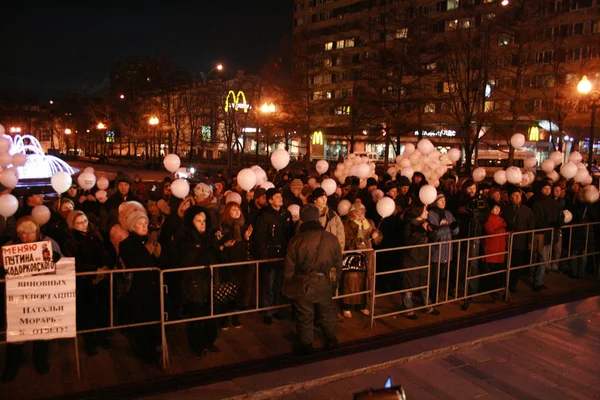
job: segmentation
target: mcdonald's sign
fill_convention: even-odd
[[[232,90],[230,90],[227,95],[224,109],[227,113],[230,108],[237,111],[237,110],[242,109],[247,114],[250,107],[247,103],[245,95],[243,91],[238,91],[237,94]]]
[[[538,141],[540,140],[539,129],[537,126],[531,126],[528,131],[529,141]]]
[[[315,131],[312,136],[312,144],[315,145],[323,145],[324,143],[323,139],[323,135],[322,131]]]

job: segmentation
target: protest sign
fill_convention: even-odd
[[[75,258],[62,258],[56,265],[56,274],[51,274],[34,276],[16,277],[6,280],[7,342],[19,342],[33,340],[47,340],[59,338],[71,338],[76,336],[76,291]]]
[[[51,273],[55,271],[55,264],[52,260],[52,246],[50,241],[39,241],[41,242],[26,243],[2,246],[2,254],[5,273],[7,279],[18,277],[29,276]]]

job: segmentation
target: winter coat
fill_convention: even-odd
[[[506,230],[507,225],[504,219],[497,215],[490,213],[488,219],[484,225],[484,231],[486,235],[494,235],[508,232]],[[503,236],[498,236],[484,239],[483,245],[485,254],[491,254],[503,252],[507,250],[507,235]],[[505,254],[487,256],[485,259],[488,263],[504,263],[505,259]]]
[[[459,226],[452,213],[447,210],[436,207],[432,207],[428,213],[428,221],[434,232],[432,236],[432,241],[439,242],[447,242],[457,237],[459,233]],[[452,260],[452,244],[444,244],[437,246],[432,246],[432,263],[446,263]]]
[[[336,284],[340,280],[342,272],[342,254],[337,237],[330,233],[323,230],[323,228],[317,221],[313,221],[302,224],[299,233],[290,240],[284,263],[284,282],[290,282],[296,274],[302,275],[306,275],[309,270],[323,275],[321,279],[313,281],[314,289],[314,295],[304,300],[317,301],[331,299],[332,295],[332,284],[328,278],[330,269],[335,267],[336,273]]]
[[[76,272],[92,272],[102,267],[111,265],[108,254],[105,248],[103,240],[99,233],[90,226],[87,233],[82,232],[72,229],[70,231],[64,247],[64,255],[71,257],[75,257],[76,265]],[[89,277],[94,278],[91,274]]]
[[[429,242],[431,232],[426,231],[423,227],[421,222],[416,219],[406,219],[404,227],[404,239],[407,246],[419,245],[423,245]],[[403,268],[405,269],[426,266],[430,264],[429,253],[429,246],[419,246],[404,250]],[[427,280],[428,273],[427,269],[423,268],[418,270],[406,271],[402,273],[403,281],[403,286],[405,289],[428,285]]]
[[[241,240],[237,241],[232,247],[226,247],[225,243],[233,239],[234,239],[234,227],[225,223],[221,223],[219,230],[214,233],[219,263],[227,263],[242,262],[248,260],[248,250],[249,242],[244,238],[245,233],[248,228],[248,225],[244,223],[240,226],[240,232]],[[223,246],[223,250],[220,250],[220,246]],[[243,217],[240,218],[243,222]]]
[[[214,244],[214,234],[208,233],[200,234],[195,228],[186,226],[182,229],[185,233],[180,243],[181,254],[180,263],[182,267],[202,266],[206,266],[207,268],[191,270],[182,273],[181,286],[181,292],[183,300],[203,304],[208,301],[210,294],[211,272],[209,265],[216,263]]]
[[[253,233],[255,256],[259,259],[279,258],[284,257],[288,243],[294,232],[294,226],[291,214],[287,210],[282,207],[278,210],[274,210],[270,205],[265,208],[260,210]]]
[[[532,210],[527,206],[520,204],[521,205],[508,204],[502,208],[502,215],[507,225],[506,230],[514,233],[531,230],[535,229],[535,222]],[[513,249],[525,250],[529,248],[531,244],[531,234],[514,234],[512,244]]]
[[[554,228],[560,228],[564,221],[564,216],[560,207],[560,204],[550,196],[545,196],[540,193],[533,197],[531,203],[535,221],[535,229]],[[549,245],[551,242],[553,234],[551,230],[543,231],[544,239],[544,245]]]
[[[593,247],[595,246],[594,227],[580,226],[572,228],[571,239],[571,252],[577,252],[580,254],[585,251],[586,241],[586,235],[587,239],[588,252],[592,251]],[[586,202],[581,202],[576,200],[571,207],[571,210],[573,217],[570,225],[589,223],[598,221],[598,217],[593,215],[593,206]]]
[[[346,244],[345,233],[345,228],[340,216],[334,211],[328,207],[325,207],[325,209],[320,216],[319,221],[326,231],[331,233],[337,237],[340,244],[340,248],[344,249]],[[299,228],[302,224],[302,221],[300,220],[296,230],[296,232],[299,232]]]

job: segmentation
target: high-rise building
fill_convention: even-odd
[[[587,152],[585,138],[589,136],[590,115],[587,102],[577,91],[577,84],[584,75],[600,90],[600,0],[595,0],[294,0],[294,71],[303,84],[308,100],[309,129],[320,140],[313,147],[313,154],[334,157],[354,151],[371,151],[383,155],[387,141],[390,156],[401,150],[401,144],[426,136],[442,149],[459,145],[469,150],[506,146],[512,133],[523,132],[528,138],[527,147],[537,150],[540,160],[555,149],[569,151],[572,147]]]

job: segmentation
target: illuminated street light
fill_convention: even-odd
[[[210,73],[214,72],[215,71],[222,71],[223,69],[224,68],[222,64],[219,64],[217,65],[206,73],[204,77],[203,82],[205,84]]]
[[[21,132],[21,128],[19,127],[12,127],[8,130],[12,133],[19,133]]]
[[[120,97],[120,99],[124,99],[125,98],[124,94],[122,94],[118,97]]]
[[[600,105],[600,91],[596,90],[592,90],[592,83],[588,80],[587,76],[583,76],[577,87],[579,93],[585,96],[591,111],[590,130],[588,152],[588,170],[591,176],[593,173],[592,166],[593,162],[595,124],[595,115],[597,110]]]
[[[71,129],[67,128],[67,130],[66,128],[64,132],[66,135],[70,135],[72,133]]]
[[[509,0],[502,0],[501,5],[503,6],[507,6],[509,4]]]
[[[159,123],[159,119],[156,117],[151,117],[149,120],[149,124],[152,125],[157,125]]]
[[[97,129],[102,130],[102,129],[106,129],[106,126],[101,122],[97,124]]]
[[[274,104],[272,103],[268,104],[265,102],[261,107],[261,112],[266,113],[271,113],[275,112],[276,108]]]

